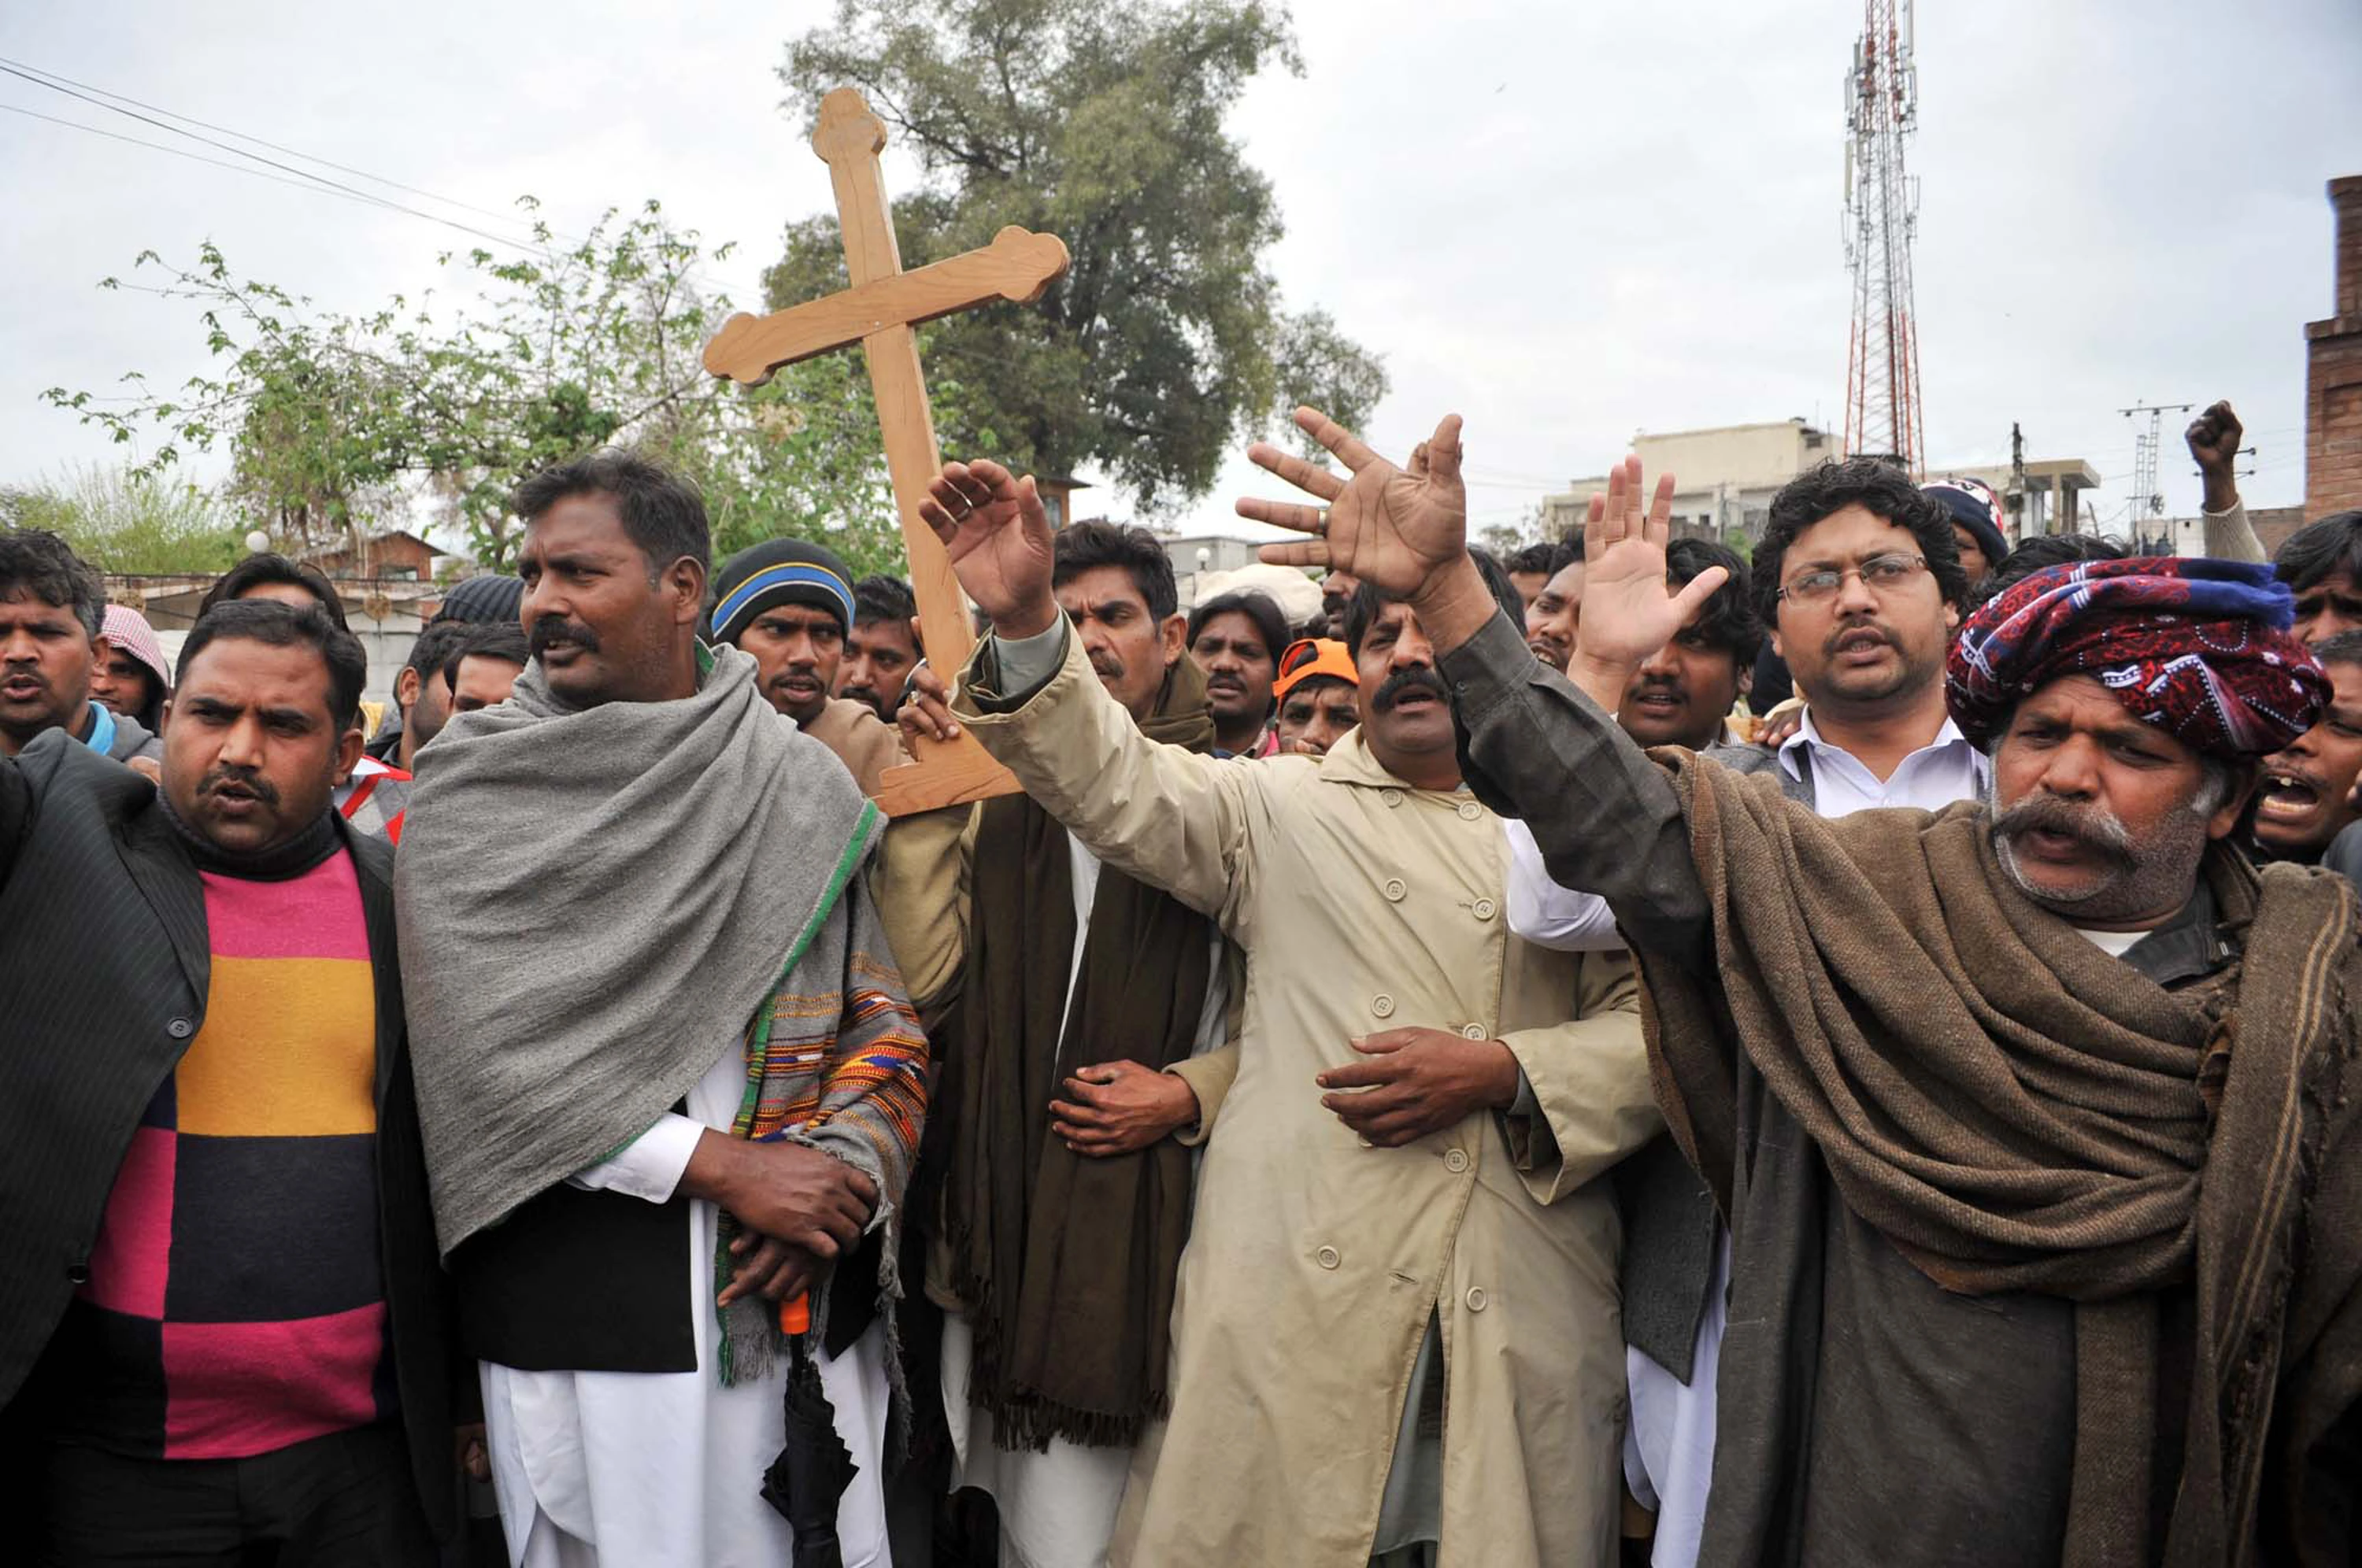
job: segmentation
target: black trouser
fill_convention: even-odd
[[[418,1500],[404,1435],[399,1423],[390,1422],[307,1441],[248,1459],[170,1460],[133,1458],[79,1444],[50,1444],[41,1462],[47,1531],[39,1561],[51,1565],[135,1564],[163,1568],[433,1568],[436,1553]]]

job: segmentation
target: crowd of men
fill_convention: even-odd
[[[517,571],[451,586],[370,720],[364,657],[333,583],[302,561],[257,553],[213,585],[176,657],[54,535],[0,532],[0,1490],[29,1560],[61,1563],[1162,1564],[2353,1563],[2362,1553],[2362,512],[2321,518],[2266,559],[2230,478],[2242,433],[2220,403],[2188,436],[2207,482],[2205,558],[2142,558],[2095,535],[2011,538],[1999,497],[1861,458],[1821,465],[1781,491],[1751,550],[1668,536],[1672,479],[1619,464],[1575,538],[1495,558],[1468,546],[1456,416],[1397,466],[1309,409],[1297,417],[1335,467],[1258,445],[1249,456],[1308,498],[1239,508],[1301,536],[1265,556],[1320,577],[1301,623],[1252,589],[1184,606],[1159,540],[1105,522],[1052,529],[1032,482],[988,461],[947,464],[922,505],[984,632],[960,668],[928,665],[907,583],[854,572],[822,540],[772,539],[717,563],[696,491],[636,455],[603,450],[522,479]],[[967,734],[1022,790],[887,821],[880,776]]]

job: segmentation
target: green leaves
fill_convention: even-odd
[[[279,285],[237,276],[216,245],[202,243],[191,266],[174,267],[149,251],[139,261],[167,274],[166,295],[191,300],[219,373],[157,396],[132,372],[127,400],[51,388],[45,400],[127,444],[148,435],[159,443],[128,477],[160,483],[184,451],[229,446],[228,502],[292,547],[327,542],[352,529],[443,526],[462,535],[480,564],[498,570],[513,558],[521,528],[507,505],[517,480],[536,469],[610,443],[633,444],[702,485],[722,551],[787,531],[825,538],[865,569],[901,569],[902,553],[866,381],[857,358],[843,355],[790,370],[754,394],[714,381],[701,366],[701,345],[731,308],[701,274],[725,253],[668,224],[652,201],[626,218],[612,211],[579,242],[537,230],[547,248],[538,258],[502,261],[481,250],[437,258],[476,304],[462,312],[429,296],[352,316],[319,312]]]
[[[242,551],[237,520],[230,509],[195,486],[147,477],[129,468],[75,467],[62,483],[29,490],[0,491],[0,525],[47,528],[62,536],[86,561],[108,572],[193,575],[216,573],[233,565]]]
[[[922,334],[945,453],[992,457],[1049,475],[1097,467],[1151,512],[1205,494],[1230,451],[1308,396],[1349,425],[1363,425],[1386,388],[1383,366],[1320,313],[1289,316],[1259,256],[1282,232],[1272,189],[1223,129],[1223,118],[1250,79],[1267,67],[1301,70],[1283,10],[1225,0],[1142,6],[1109,0],[840,0],[833,25],[792,42],[780,79],[808,121],[827,89],[857,86],[927,176],[920,190],[895,192],[896,233],[906,268],[981,246],[1008,223],[1059,234],[1075,258],[1069,274],[1033,306],[998,306],[944,319]],[[766,298],[777,309],[845,286],[835,221],[823,215],[789,225],[780,260],[765,276]],[[957,379],[959,396],[944,396],[944,376]]]
[[[926,171],[921,188],[896,193],[895,224],[906,267],[984,245],[1008,223],[1059,234],[1074,252],[1073,271],[1033,306],[999,305],[943,319],[919,333],[944,450],[1058,475],[1093,467],[1150,512],[1206,493],[1228,453],[1301,401],[1360,426],[1386,389],[1384,367],[1320,312],[1288,314],[1259,258],[1282,230],[1272,190],[1222,128],[1225,115],[1259,71],[1299,68],[1284,11],[1238,0],[1137,6],[1109,0],[841,0],[833,25],[792,43],[782,77],[807,115],[826,87],[857,85]],[[122,398],[54,387],[45,400],[147,455],[128,477],[161,482],[183,454],[227,447],[229,504],[292,547],[394,525],[457,534],[489,569],[512,561],[521,532],[507,500],[524,474],[606,443],[630,444],[695,479],[704,492],[719,553],[787,533],[823,539],[861,570],[902,569],[903,555],[865,368],[853,351],[793,365],[759,390],[716,381],[701,369],[702,344],[733,308],[707,278],[729,252],[672,225],[653,199],[569,239],[534,217],[536,255],[441,251],[446,288],[350,315],[318,309],[302,293],[240,274],[210,239],[181,264],[148,249],[135,260],[163,284],[106,282],[189,301],[212,368],[166,394],[131,375]],[[774,308],[846,286],[833,217],[793,222],[763,288]]]

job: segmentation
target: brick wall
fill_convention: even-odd
[[[2268,557],[2275,557],[2289,536],[2303,525],[2305,520],[2302,508],[2295,506],[2249,509],[2250,523],[2261,542]]]
[[[2314,520],[2332,512],[2362,507],[2362,175],[2332,180],[2326,188],[2335,218],[2334,315],[2305,326],[2308,342],[2306,516]]]

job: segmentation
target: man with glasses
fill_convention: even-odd
[[[1640,750],[1604,709],[1721,579],[1666,587],[1671,488],[1642,516],[1626,468],[1591,533],[1584,633],[1572,680],[1536,668],[1466,552],[1460,420],[1447,416],[1409,473],[1308,409],[1297,415],[1352,479],[1265,447],[1253,455],[1322,505],[1242,501],[1240,513],[1312,536],[1265,550],[1275,564],[1344,566],[1381,591],[1407,594],[1454,693],[1468,779],[1481,801],[1526,816],[1556,870],[1606,895],[1644,967],[1651,1076],[1665,1119],[1733,1221],[1732,1288],[1703,1562],[1959,1568],[1992,1562],[2346,1563],[2355,1561],[2354,1438],[2362,1422],[2362,1118],[2359,910],[2350,885],[2304,867],[2251,867],[2235,843],[2258,762],[2316,722],[2329,682],[2290,630],[2292,598],[2259,564],[2164,558],[2092,561],[2040,570],[1972,613],[1948,657],[1949,712],[1992,764],[1988,795],[1936,812],[1864,811],[1838,823],[1695,753]]]

